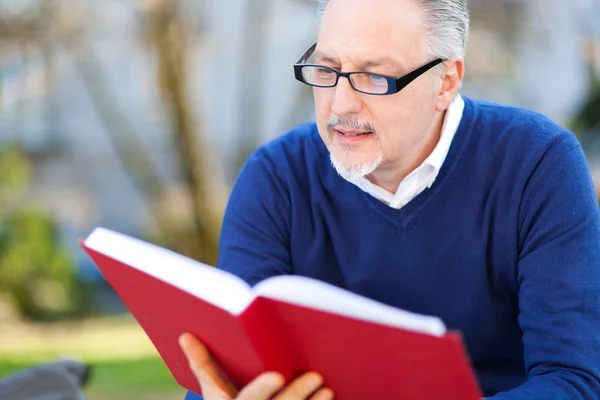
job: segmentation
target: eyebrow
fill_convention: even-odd
[[[401,67],[398,62],[390,57],[378,57],[373,59],[362,62],[357,64],[357,68],[358,67],[364,70],[371,68],[379,67],[385,65],[389,65],[395,67]],[[323,53],[317,51],[315,55],[315,60],[318,62],[337,64],[340,62],[334,58]]]

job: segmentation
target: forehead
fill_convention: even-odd
[[[344,62],[357,58],[363,61],[373,58],[399,58],[408,63],[423,56],[424,48],[424,28],[422,11],[415,0],[330,0],[322,19],[319,31],[317,52]]]

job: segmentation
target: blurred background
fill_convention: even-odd
[[[214,264],[221,218],[233,180],[245,159],[258,145],[313,117],[312,91],[293,79],[292,65],[316,37],[316,4],[309,0],[0,0],[0,377],[41,363],[67,357],[80,358],[95,368],[86,393],[90,399],[182,399],[184,391],[175,384],[150,343],[77,243],[99,225],[156,243],[207,263]],[[577,134],[584,147],[594,176],[600,189],[600,0],[471,0],[472,32],[467,54],[467,71],[463,94],[523,106],[545,114]]]

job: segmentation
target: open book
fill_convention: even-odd
[[[288,379],[310,370],[318,371],[324,376],[326,385],[336,391],[336,399],[379,398],[414,399],[481,399],[480,393],[459,334],[447,331],[442,321],[435,317],[415,314],[386,305],[317,280],[294,275],[273,277],[262,282],[252,288],[238,277],[141,240],[102,228],[96,228],[81,244],[146,333],[178,383],[187,389],[200,394],[200,389],[178,344],[178,336],[185,332],[192,333],[205,343],[230,379],[240,388],[265,371],[278,371]]]

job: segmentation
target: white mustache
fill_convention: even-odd
[[[328,120],[327,125],[328,132],[339,127],[343,127],[355,130],[362,131],[366,131],[375,133],[374,127],[368,121],[351,118],[335,115],[331,115]]]

